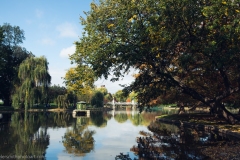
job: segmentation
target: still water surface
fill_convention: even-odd
[[[130,150],[136,143],[136,139],[139,135],[139,131],[148,131],[147,127],[157,114],[155,113],[148,113],[138,114],[138,111],[134,110],[129,110],[127,111],[94,112],[92,112],[90,117],[72,117],[72,113],[19,113],[15,112],[15,113],[2,114],[2,118],[0,121],[0,136],[1,134],[0,143],[0,159],[9,156],[23,156],[36,157],[40,159],[45,158],[50,160],[55,159],[105,159],[103,160],[111,159],[115,159],[115,157],[121,153],[128,154],[133,159],[138,157]]]
[[[26,112],[20,113],[16,112],[12,113],[0,113],[0,159],[43,159],[52,160],[57,159],[62,160],[83,159],[90,160],[134,159],[168,159],[172,160],[183,159],[217,159],[210,156],[212,155],[219,155],[220,159],[233,159],[240,156],[238,154],[240,147],[239,143],[235,144],[236,140],[225,135],[221,135],[211,132],[210,133],[194,128],[183,128],[173,125],[158,122],[152,123],[156,116],[162,113],[150,112],[144,112],[140,114],[135,110],[127,109],[123,111],[95,112],[91,112],[90,117],[73,117],[71,113],[62,113],[42,112],[34,113]],[[228,142],[231,142],[230,146]]]
[[[92,131],[94,132],[92,136],[94,140],[94,144],[91,149],[85,149],[91,152],[87,153],[80,153],[74,146],[69,146],[66,148],[62,142],[58,142],[61,138],[62,140],[62,136],[66,135],[73,130],[72,126],[68,127],[58,128],[49,128],[48,132],[50,135],[50,144],[46,152],[46,158],[49,159],[53,157],[57,157],[59,159],[79,159],[79,155],[83,159],[115,159],[115,155],[119,155],[120,152],[127,153],[133,158],[136,157],[131,151],[130,153],[130,148],[136,143],[135,139],[139,136],[139,131],[149,131],[146,127],[148,124],[148,122],[142,123],[143,119],[140,119],[141,122],[134,122],[134,119],[132,119],[132,116],[138,117],[136,112],[133,111],[128,118],[126,112],[120,111],[113,112],[109,112],[103,117],[98,118],[100,119],[94,120],[93,117],[86,127],[84,126],[84,131]],[[78,124],[78,120],[81,121],[84,117],[79,117],[72,120],[76,122],[76,128],[81,128],[82,126]],[[96,115],[97,114],[101,114],[99,111]],[[115,117],[112,115],[115,114]]]

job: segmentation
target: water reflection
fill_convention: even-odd
[[[90,130],[87,129],[87,125],[89,124],[89,117],[85,117],[79,116],[80,117],[76,117],[76,122],[73,126],[72,128],[68,129],[67,130],[63,137],[63,139],[62,141],[64,146],[66,150],[69,154],[73,154],[76,156],[83,156],[87,153],[91,152],[94,148],[94,140],[93,136],[95,133],[94,131]]]
[[[151,132],[140,131],[141,136],[136,138],[137,145],[134,145],[130,150],[134,152],[138,157],[138,159],[146,160],[151,159],[187,159],[231,159],[239,157],[236,154],[238,152],[235,146],[238,146],[239,150],[239,142],[233,137],[224,136],[217,133],[211,132],[210,133],[200,129],[184,128],[173,125],[158,122],[154,122],[148,127]],[[219,148],[223,148],[224,147],[229,148],[230,145],[233,145],[232,149],[235,148],[235,156],[234,158],[234,154],[224,153],[225,157],[221,155],[217,157],[213,153],[217,153]],[[120,159],[129,158],[128,154],[119,153],[121,154],[116,156],[116,159]],[[216,157],[213,158],[212,155]]]
[[[10,128],[11,114],[9,113],[7,114],[2,115],[2,119],[0,119],[0,136],[1,134],[0,139],[0,153],[5,153],[7,155],[11,154],[12,150],[13,152],[15,148],[14,147],[16,146],[12,145],[16,140],[16,138],[9,133],[11,133]]]
[[[41,112],[37,113],[25,112],[15,112],[13,113],[9,113],[3,114],[0,123],[0,150],[1,156],[12,156],[12,158],[28,159],[30,158],[41,159],[45,158],[46,150],[49,144],[49,140],[50,136],[48,132],[49,127],[53,128],[58,127],[66,127],[71,125],[72,120],[71,116],[67,113],[55,113]]]
[[[41,117],[43,118],[43,120],[47,121],[48,127],[54,127],[52,128],[58,127],[56,128],[62,127],[66,127],[71,126],[73,119],[72,115],[66,112],[60,112],[54,113],[46,112],[44,113],[45,117]]]
[[[90,116],[91,120],[91,123],[95,126],[100,127],[102,128],[107,126],[107,121],[106,116],[105,118],[103,112],[99,111],[94,111],[96,112],[91,112]]]
[[[138,110],[135,108],[132,109],[127,107],[126,110],[115,110],[111,111],[114,118],[117,122],[122,123],[127,122],[125,121],[130,120],[133,125],[136,126],[142,125],[147,126],[153,121],[155,120],[155,116],[159,115],[162,113],[160,112],[143,112],[140,114]]]
[[[220,150],[217,146],[221,145],[226,150],[231,150],[233,156],[235,150],[240,150],[240,144],[233,144],[229,145],[228,142],[232,143],[229,137],[225,137],[213,132],[209,133],[195,129],[180,128],[176,126],[162,123],[150,123],[154,120],[155,116],[161,114],[154,112],[148,113],[144,112],[141,114],[136,110],[132,110],[126,107],[126,110],[116,110],[108,112],[91,112],[90,117],[84,117],[78,116],[73,118],[71,113],[56,112],[58,113],[44,112],[35,113],[25,112],[3,113],[0,122],[0,155],[35,156],[43,156],[38,159],[51,159],[72,158],[70,157],[89,159],[168,159],[202,159],[210,157],[210,155],[218,155],[214,152]],[[223,149],[222,153],[226,153]]]
[[[4,148],[0,148],[0,153],[5,153],[2,155],[10,155],[14,156],[16,155],[22,159],[27,159],[30,157],[34,157],[37,159],[41,159],[45,156],[45,152],[49,143],[49,136],[47,132],[46,128],[40,128],[41,124],[40,121],[35,119],[35,115],[27,112],[24,113],[14,113],[12,114],[10,123],[1,126],[1,140],[2,144],[0,144]],[[28,155],[28,157],[25,156]]]
[[[115,115],[114,118],[117,122],[122,123],[126,122],[128,119],[128,117],[126,113],[119,113]]]

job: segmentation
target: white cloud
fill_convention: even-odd
[[[73,46],[67,48],[63,48],[60,53],[60,57],[64,58],[68,58],[70,54],[71,56],[74,52],[75,53],[76,48],[75,45],[71,45]]]
[[[41,41],[42,44],[47,45],[54,45],[55,43],[55,41],[49,38],[43,38]]]
[[[37,18],[41,18],[43,16],[44,12],[38,9],[36,9],[35,12],[35,14]]]
[[[58,26],[57,26],[56,30],[60,32],[60,37],[67,37],[74,38],[78,37],[77,31],[77,27],[74,25],[70,23],[66,22],[67,23],[64,23]]]

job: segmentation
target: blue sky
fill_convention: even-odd
[[[29,51],[31,51],[34,55],[39,56],[44,56],[48,59],[49,65],[49,71],[52,78],[52,85],[54,84],[64,86],[62,76],[63,78],[67,70],[71,67],[70,60],[68,59],[68,55],[74,53],[75,49],[74,42],[79,40],[79,37],[81,37],[83,27],[80,23],[80,16],[85,17],[83,11],[89,11],[92,0],[21,0],[1,0],[0,5],[0,25],[3,25],[4,23],[8,23],[13,26],[19,26],[25,33],[25,39],[22,45],[24,47]],[[133,80],[132,76],[133,72],[129,72],[131,73],[119,82],[112,83],[107,80],[103,80],[101,79],[96,82],[96,86],[105,85],[110,93],[114,93],[121,88],[118,84],[128,84]]]

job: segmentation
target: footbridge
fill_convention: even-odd
[[[115,106],[117,107],[121,106],[119,107],[124,107],[128,106],[135,107],[139,104],[133,101],[131,102],[119,102],[111,101],[113,102],[109,102],[104,105],[108,105],[109,107],[109,105],[115,107]]]

